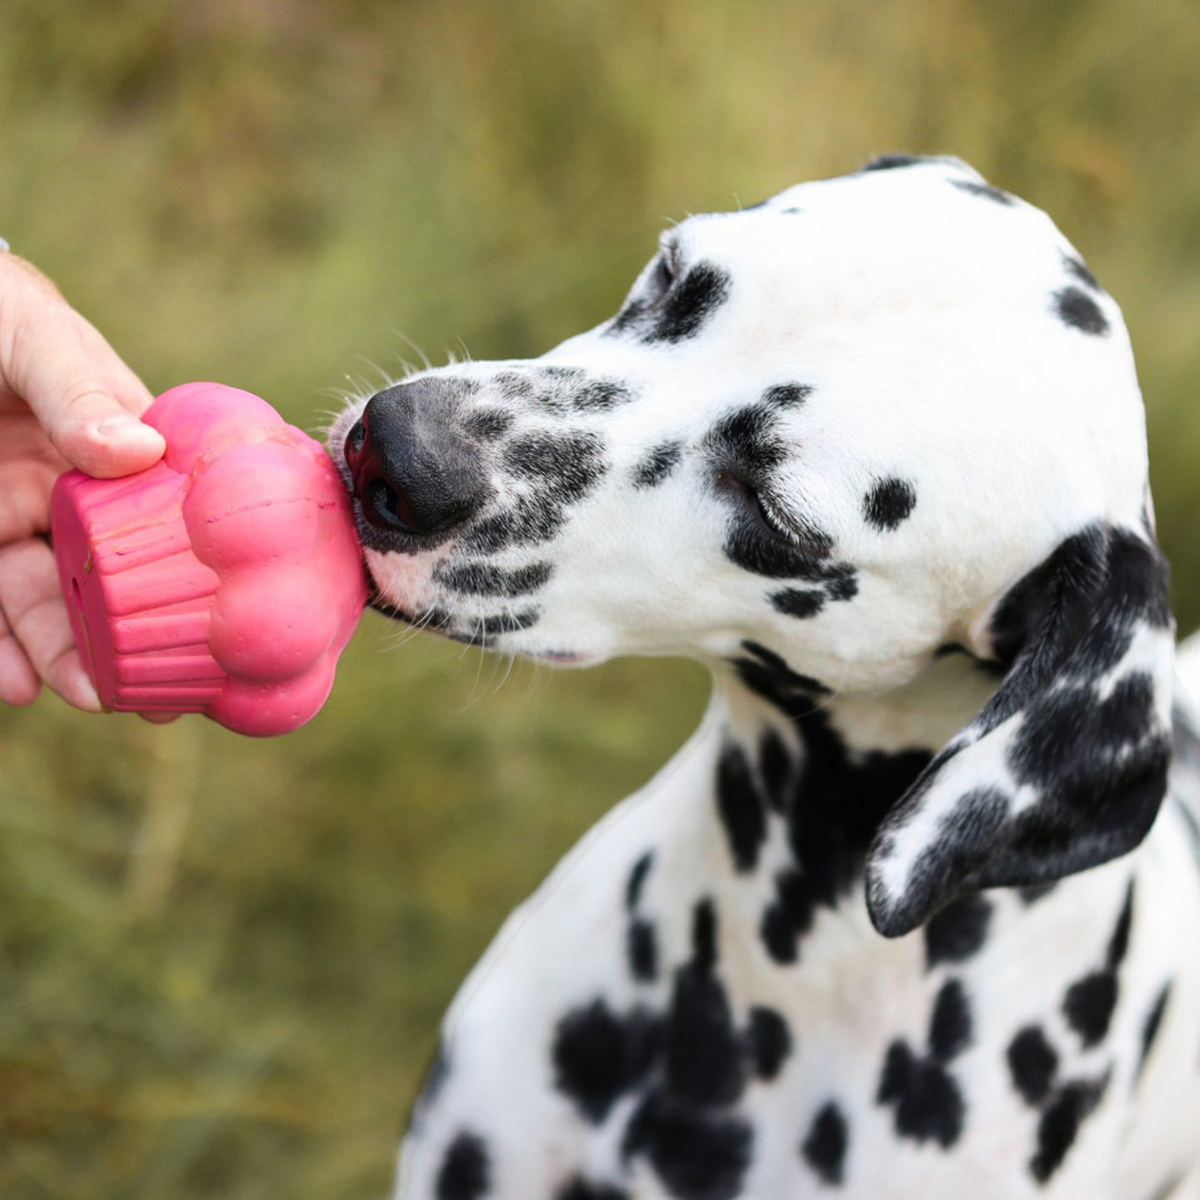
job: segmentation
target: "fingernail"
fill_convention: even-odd
[[[132,440],[138,440],[148,443],[161,444],[162,436],[158,431],[129,415],[120,414],[103,419],[95,428],[100,437],[108,441],[128,442]]]
[[[86,711],[98,713],[104,709],[96,690],[85,669],[81,666],[76,670],[72,670],[64,682],[65,697],[73,706]]]

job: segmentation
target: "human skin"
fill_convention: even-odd
[[[156,463],[166,448],[161,434],[138,419],[153,400],[149,391],[91,323],[76,311],[42,272],[15,254],[0,250],[0,704],[28,705],[47,687],[79,710],[100,711],[101,705],[75,646],[51,548],[44,537],[49,528],[49,502],[54,479],[70,465],[105,479],[127,475]]]

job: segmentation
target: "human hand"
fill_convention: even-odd
[[[92,712],[102,707],[75,645],[51,549],[43,537],[49,529],[49,500],[55,478],[70,465],[97,477],[117,477],[146,468],[161,458],[166,446],[160,434],[137,419],[153,400],[146,388],[89,322],[73,309],[44,275],[19,257],[0,249],[0,703],[30,704],[46,684],[71,705]]]

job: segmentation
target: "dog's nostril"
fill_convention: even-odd
[[[378,527],[413,532],[418,529],[410,507],[399,493],[380,477],[368,482],[365,492],[364,514],[370,522]]]
[[[365,441],[366,433],[364,421],[360,418],[351,428],[345,440],[345,450],[348,457],[359,454]]]

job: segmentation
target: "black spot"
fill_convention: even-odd
[[[889,1047],[877,1096],[878,1104],[894,1106],[894,1123],[897,1134],[921,1143],[932,1140],[947,1149],[957,1141],[962,1131],[966,1106],[957,1083],[941,1063],[932,1059],[918,1059],[904,1040],[897,1040]]]
[[[833,546],[832,537],[811,524],[803,531],[797,529],[795,541],[766,527],[761,518],[756,519],[741,507],[736,506],[723,548],[725,555],[736,565],[752,573],[775,579],[819,580],[822,561],[829,557]]]
[[[615,381],[609,380],[592,380],[572,394],[571,401],[576,410],[584,412],[598,412],[607,411],[630,402],[634,397],[634,393],[627,387]]]
[[[1010,206],[1015,205],[1015,198],[1010,194],[990,184],[971,180],[951,179],[952,185],[969,194],[989,199],[1001,205]]]
[[[740,1118],[699,1111],[657,1090],[647,1095],[627,1127],[621,1150],[626,1160],[638,1155],[644,1155],[670,1194],[680,1200],[732,1200],[740,1194],[744,1175],[751,1158],[753,1134],[749,1124]]]
[[[777,409],[792,409],[800,407],[803,403],[812,393],[813,389],[810,385],[792,383],[773,386],[767,389],[763,396],[763,403],[770,408]]]
[[[739,872],[750,872],[757,865],[759,853],[766,836],[766,815],[762,798],[752,775],[748,759],[740,746],[730,743],[722,750],[717,766],[716,795],[718,811],[729,843],[735,866]]]
[[[770,1081],[777,1077],[792,1048],[791,1038],[786,1021],[776,1010],[763,1006],[751,1007],[746,1038],[747,1048],[756,1074],[761,1080]]]
[[[498,439],[509,429],[514,418],[511,412],[498,409],[479,409],[469,415],[464,421],[464,429],[468,434],[477,439],[487,441]]]
[[[1065,269],[1076,279],[1098,293],[1103,291],[1096,278],[1084,261],[1076,256],[1064,255],[1063,262]]]
[[[839,1185],[843,1182],[844,1164],[848,1143],[848,1126],[846,1118],[838,1106],[832,1102],[828,1102],[817,1112],[809,1132],[801,1148],[804,1157],[817,1176],[826,1184]]]
[[[706,898],[696,903],[693,910],[692,939],[693,956],[692,963],[698,969],[705,972],[711,971],[717,960],[717,922],[715,909],[711,898]]]
[[[777,415],[773,409],[761,404],[741,408],[722,418],[705,436],[705,446],[719,462],[719,466],[728,467],[737,473],[758,480],[787,459],[787,444],[777,431]]]
[[[480,562],[461,562],[447,565],[444,561],[435,568],[434,579],[452,591],[464,595],[518,597],[536,590],[545,584],[551,576],[553,569],[549,562],[540,562],[521,568],[511,570]]]
[[[1014,1085],[1029,1105],[1039,1105],[1046,1099],[1050,1092],[1058,1066],[1058,1055],[1048,1041],[1042,1029],[1037,1026],[1028,1026],[1018,1033],[1008,1047],[1007,1058]]]
[[[1156,1039],[1171,991],[1171,985],[1169,981],[1162,987],[1144,1021],[1142,1029],[1141,1046],[1137,1074],[1139,1078]]]
[[[626,887],[626,906],[632,912],[639,904],[646,879],[653,863],[654,856],[653,851],[647,851],[637,860],[632,869]]]
[[[793,671],[782,657],[752,640],[744,640],[741,645],[751,657],[739,657],[731,661],[740,678],[750,689],[782,710],[785,714],[792,715],[800,709],[814,708],[819,696],[829,694],[830,689],[816,679]]]
[[[601,998],[586,1006],[575,1010],[561,1019],[556,1028],[553,1050],[556,1088],[573,1101],[584,1116],[594,1124],[602,1123],[617,1100],[636,1086],[650,1068],[661,1034],[658,1022],[643,1010],[635,1008],[623,1016],[613,1012]]]
[[[624,1189],[613,1185],[589,1181],[581,1176],[576,1176],[565,1184],[555,1195],[554,1200],[630,1200],[628,1192]]]
[[[540,618],[540,610],[533,608],[501,613],[486,617],[474,625],[468,636],[472,642],[484,642],[488,637],[500,634],[518,632],[532,627]]]
[[[790,794],[793,765],[791,755],[779,733],[772,728],[767,728],[761,736],[759,744],[759,769],[769,806],[774,811],[783,812]]]
[[[536,431],[511,440],[504,448],[504,464],[518,482],[526,486],[516,492],[505,507],[480,519],[463,538],[464,549],[488,554],[513,546],[535,545],[547,541],[557,533],[566,519],[565,509],[586,497],[607,469],[603,456],[603,441],[594,434],[578,432],[564,434]]]
[[[991,903],[979,894],[972,894],[954,901],[931,918],[924,927],[927,969],[931,969],[939,963],[962,963],[978,953],[986,939],[993,911]]]
[[[1110,324],[1097,303],[1081,289],[1069,285],[1054,294],[1055,312],[1064,323],[1087,334],[1100,336],[1107,335]]]
[[[561,501],[574,502],[584,497],[604,471],[602,460],[603,442],[596,434],[578,431],[562,433],[540,430],[528,432],[510,440],[504,447],[503,464],[518,479],[528,480],[548,489]]]
[[[669,476],[682,459],[683,444],[679,441],[668,441],[652,449],[645,458],[633,470],[633,483],[640,488],[648,488],[657,486]]]
[[[725,991],[712,969],[715,959],[715,917],[710,901],[703,901],[694,908],[694,960],[677,969],[665,1033],[666,1053],[664,1087],[674,1100],[700,1106],[728,1106],[740,1098],[746,1082],[742,1059],[741,1041],[735,1029]]]
[[[1108,1076],[1095,1081],[1072,1081],[1062,1087],[1043,1113],[1037,1132],[1037,1150],[1030,1164],[1031,1171],[1038,1182],[1045,1184],[1061,1165],[1075,1140],[1081,1124],[1097,1107],[1107,1086]]]
[[[645,336],[645,341],[674,343],[695,336],[725,302],[731,292],[732,280],[728,273],[714,264],[701,262],[692,267],[687,273],[666,295],[652,327]]]
[[[649,309],[647,302],[643,299],[633,299],[626,304],[613,320],[611,324],[605,332],[606,336],[620,335],[635,329],[642,325]]]
[[[788,839],[794,864],[775,876],[776,894],[764,911],[759,930],[769,954],[783,965],[797,961],[799,939],[811,929],[819,907],[835,908],[862,875],[866,852],[881,821],[899,796],[908,789],[932,757],[925,749],[888,753],[873,751],[850,755],[824,711],[814,708],[811,694],[797,693],[795,699],[782,699],[800,735],[802,752],[787,816]],[[854,804],[845,804],[845,796],[854,796]]]
[[[1018,893],[1023,903],[1028,906],[1036,903],[1054,891],[1057,886],[1057,881],[1052,880],[1044,883],[1022,887],[1018,889]]]
[[[788,588],[771,594],[770,599],[773,608],[782,613],[801,619],[810,618],[819,614],[824,607],[826,599],[825,593],[821,590]]]
[[[875,484],[864,497],[863,506],[864,519],[878,529],[892,531],[908,518],[916,504],[916,493],[911,484],[898,478],[890,477]]]
[[[960,981],[956,979],[946,982],[939,991],[931,1019],[928,1040],[931,1057],[943,1063],[948,1063],[969,1047],[972,1037],[972,1022],[966,994]]]
[[[1064,1014],[1069,1024],[1079,1035],[1085,1047],[1091,1047],[1102,1041],[1108,1031],[1118,995],[1118,984],[1115,974],[1109,970],[1090,974],[1072,984],[1067,991],[1063,1005]]]
[[[438,1174],[435,1188],[437,1200],[477,1200],[485,1194],[489,1186],[489,1160],[485,1145],[477,1135],[463,1130],[456,1136],[447,1149]]]
[[[654,925],[645,919],[635,919],[630,925],[627,932],[627,954],[631,975],[640,982],[653,982],[658,976],[658,943]]]
[[[1109,969],[1115,971],[1120,965],[1127,954],[1132,923],[1134,891],[1134,885],[1132,879],[1127,887],[1123,904],[1107,949],[1106,962]]]
[[[860,168],[860,172],[866,172],[902,168],[920,164],[929,160],[925,157],[898,153],[893,153],[874,158]]]
[[[847,601],[853,599],[858,593],[857,569],[847,563],[836,563],[821,567],[818,574],[829,598],[834,601]]]

